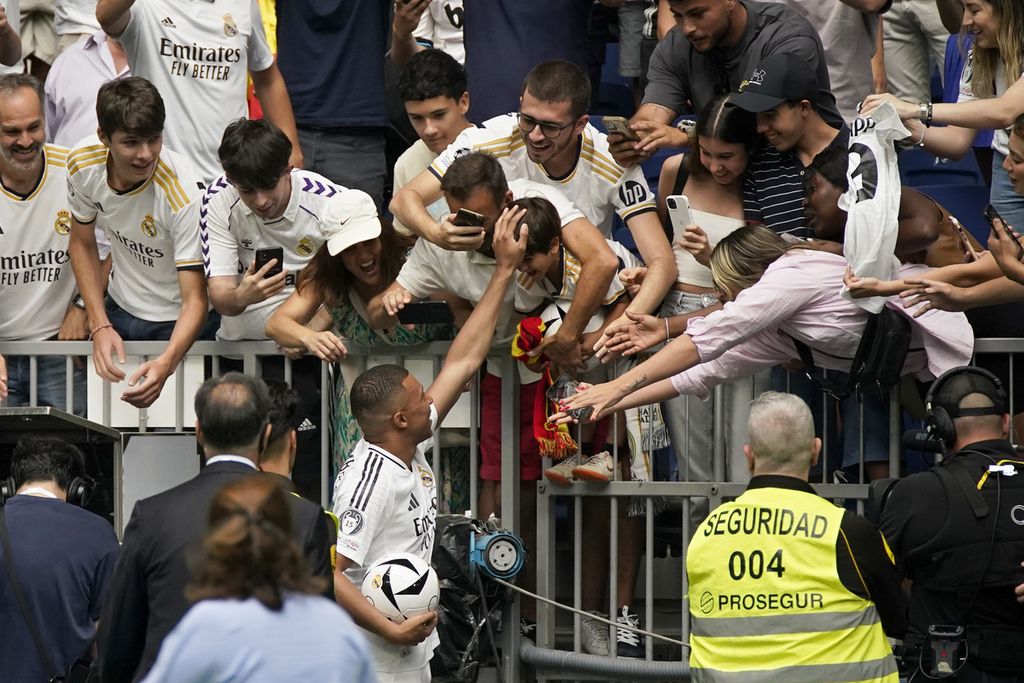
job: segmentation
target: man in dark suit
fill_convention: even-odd
[[[207,380],[197,392],[195,403],[197,437],[205,453],[206,466],[195,478],[165,492],[137,502],[126,530],[122,549],[101,615],[99,638],[99,667],[101,679],[107,683],[125,683],[143,678],[155,660],[163,640],[190,607],[183,590],[192,578],[187,560],[206,533],[208,503],[222,486],[252,473],[268,439],[270,398],[267,388],[260,379],[233,372]],[[331,571],[329,549],[332,540],[318,507],[297,497],[290,497],[294,522],[293,534],[315,574],[329,579]]]

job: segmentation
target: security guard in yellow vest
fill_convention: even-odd
[[[892,558],[881,535],[869,522],[819,497],[808,483],[809,470],[817,460],[821,442],[815,438],[811,411],[801,399],[789,394],[766,392],[752,403],[748,425],[749,441],[744,450],[753,476],[747,490],[736,501],[717,507],[697,530],[687,552],[688,596],[692,627],[690,664],[693,681],[758,683],[792,681],[883,681],[897,683],[897,665],[884,633],[900,638],[906,627],[905,602]]]

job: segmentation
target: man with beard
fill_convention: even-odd
[[[71,220],[66,193],[66,165],[67,149],[45,144],[46,135],[41,84],[30,75],[11,74],[0,77],[0,267],[0,341],[82,340],[88,336],[88,324],[76,288],[68,254]],[[37,362],[37,403],[81,413],[85,410],[85,368],[74,370],[72,406],[67,403],[64,357],[38,357]],[[28,405],[30,398],[30,365],[28,357],[10,357],[9,361],[8,406]]]
[[[198,173],[188,159],[162,147],[165,111],[162,97],[152,83],[136,76],[106,82],[97,95],[98,134],[83,140],[67,155],[71,237],[70,258],[87,312],[97,374],[108,382],[119,383],[126,378],[124,340],[169,340],[164,352],[140,365],[129,377],[121,399],[138,408],[149,407],[159,396],[165,383],[206,323],[208,304],[194,201],[203,187]],[[96,235],[99,228],[111,239],[111,258],[117,273],[108,282],[97,255]]]
[[[747,0],[668,0],[676,25],[657,46],[651,58],[643,104],[632,117],[630,125],[639,135],[639,141],[630,141],[619,135],[610,135],[611,151],[618,163],[626,166],[639,163],[660,149],[686,147],[692,143],[692,129],[672,127],[671,123],[681,112],[698,112],[715,96],[735,91],[757,63],[769,55],[785,53],[797,55],[816,78],[819,89],[818,104],[826,121],[835,128],[843,124],[831,88],[822,43],[816,30],[802,15],[785,5]]]

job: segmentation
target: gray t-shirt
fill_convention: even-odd
[[[843,122],[833,97],[821,40],[812,25],[796,11],[782,4],[757,2],[753,0],[740,0],[748,14],[744,33],[736,45],[702,54],[696,51],[677,27],[673,28],[657,46],[651,58],[648,76],[649,80],[643,102],[661,105],[681,114],[691,109],[698,113],[716,94],[717,80],[727,77],[727,91],[735,91],[764,57],[775,54],[796,54],[803,58],[817,75],[820,91],[817,108],[822,117],[832,126],[838,128]]]

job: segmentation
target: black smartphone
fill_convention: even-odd
[[[258,248],[255,253],[255,271],[259,271],[263,267],[272,260],[276,259],[277,263],[265,273],[266,278],[272,277],[282,272],[283,268],[283,247]]]
[[[1005,232],[1016,244],[1018,248],[1017,259],[1021,261],[1024,256],[1024,247],[1018,237],[1007,223],[1006,223],[990,203],[984,210],[983,214],[993,231],[997,230],[993,220],[998,219],[1001,223]]]
[[[454,317],[448,303],[444,301],[423,301],[406,304],[396,315],[401,324],[449,324],[454,323]]]
[[[479,213],[463,208],[457,210],[453,224],[458,226],[475,227],[483,227],[485,219],[483,215]]]

